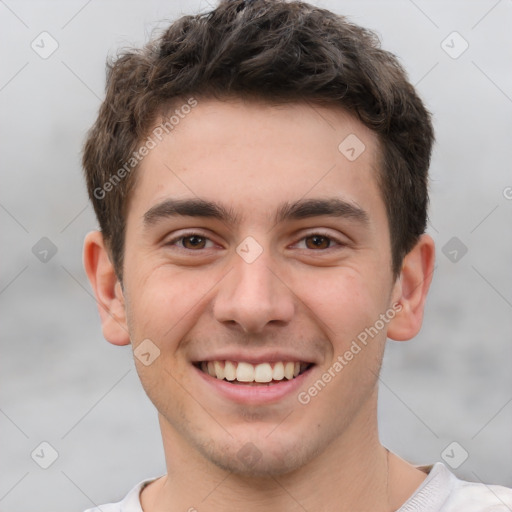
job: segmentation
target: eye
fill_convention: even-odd
[[[187,250],[199,250],[207,248],[207,243],[213,244],[213,242],[208,238],[198,233],[187,233],[173,239],[166,243],[167,246],[177,246],[180,248]],[[208,246],[212,248],[212,245]]]
[[[211,248],[215,245],[209,238],[200,233],[194,232],[190,232],[174,238],[165,244],[167,246],[174,246],[189,251],[196,251]],[[318,251],[322,251],[333,248],[337,246],[343,247],[347,244],[327,234],[318,232],[307,235],[300,240],[297,245],[299,248]]]
[[[321,233],[314,233],[304,237],[300,240],[299,245],[304,241],[304,247],[298,247],[303,248],[315,250],[324,250],[332,248],[333,244],[340,246],[347,245],[342,242],[329,235]]]

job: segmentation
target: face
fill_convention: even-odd
[[[130,336],[136,355],[137,369],[146,392],[158,410],[164,436],[191,456],[239,474],[281,474],[301,467],[354,432],[364,433],[376,408],[376,382],[395,297],[388,224],[384,204],[376,182],[377,140],[373,133],[341,109],[297,104],[276,107],[257,102],[199,100],[198,105],[142,160],[129,206],[125,243],[123,296]]]

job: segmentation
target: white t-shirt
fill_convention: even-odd
[[[459,479],[442,463],[438,462],[431,466],[420,468],[428,473],[427,477],[414,493],[396,512],[512,512],[512,489],[501,486],[467,482]],[[139,496],[142,489],[157,478],[153,478],[142,481],[133,488],[122,501],[86,510],[85,512],[143,512]]]

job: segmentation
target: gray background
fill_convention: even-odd
[[[0,2],[1,65],[0,74],[0,146],[1,178],[0,199],[1,249],[0,299],[2,312],[0,416],[0,511],[80,511],[95,504],[119,499],[139,480],[164,473],[164,462],[156,414],[139,383],[128,347],[114,347],[103,340],[95,304],[81,262],[83,236],[96,225],[81,176],[80,153],[85,132],[93,122],[103,94],[105,58],[119,47],[142,44],[161,20],[209,9],[206,1],[40,1],[6,0]],[[378,31],[385,47],[399,56],[435,117],[437,142],[431,170],[431,219],[429,231],[437,242],[437,266],[421,334],[408,343],[389,342],[382,375],[379,417],[383,443],[411,462],[421,464],[443,460],[460,462],[468,451],[468,458],[454,473],[465,479],[512,486],[512,407],[511,336],[512,278],[511,201],[512,47],[512,4],[511,0],[451,1],[329,1],[315,3],[349,16],[355,22]],[[30,47],[43,30],[49,32],[60,47],[45,60]],[[58,250],[46,263],[38,259],[31,248],[43,237],[48,237]],[[46,470],[37,465],[50,462],[51,450],[37,447],[45,440],[58,452],[58,459]],[[457,58],[464,42],[450,33],[457,31],[470,46]],[[459,444],[443,452],[454,441]]]

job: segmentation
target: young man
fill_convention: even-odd
[[[83,159],[88,189],[102,230],[86,236],[84,264],[97,298],[105,339],[116,345],[132,344],[137,368],[144,389],[158,410],[168,474],[139,483],[120,503],[101,506],[102,512],[219,511],[456,511],[511,510],[512,490],[459,481],[441,462],[429,467],[415,467],[380,445],[377,426],[377,383],[386,339],[407,340],[418,334],[434,265],[434,242],[425,232],[428,199],[427,176],[433,138],[430,116],[394,57],[380,49],[375,35],[332,13],[303,3],[275,0],[225,1],[208,14],[182,17],[142,51],[127,52],[110,67],[105,101],[86,143]]]

